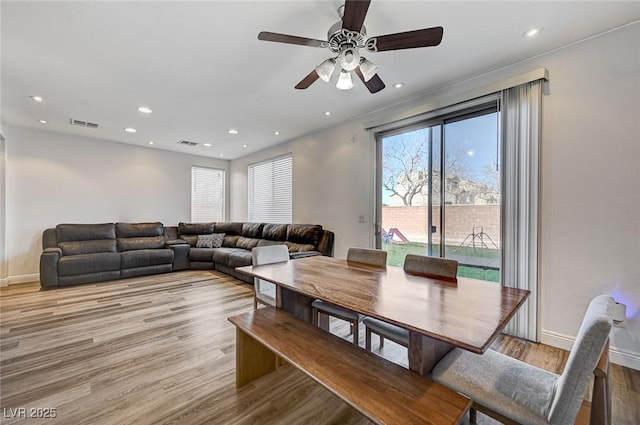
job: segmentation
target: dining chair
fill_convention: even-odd
[[[287,245],[272,245],[270,246],[256,247],[252,249],[252,265],[258,265],[269,264],[279,262],[289,261],[289,253]],[[275,306],[276,294],[276,285],[263,279],[254,278],[254,309],[257,309],[259,303],[267,305]]]
[[[312,321],[314,325],[319,326],[319,314],[323,314],[349,322],[354,345],[358,345],[359,333],[359,324],[364,316],[358,313],[321,300],[316,299],[311,303],[312,309]],[[349,248],[347,255],[347,262],[364,264],[379,267],[386,267],[387,252],[383,250],[360,248]],[[328,327],[326,330],[331,331]]]
[[[449,281],[455,281],[457,276],[458,262],[454,260],[436,257],[431,257],[422,255],[406,254],[403,268],[406,273],[424,276],[437,279]],[[371,349],[371,333],[379,335],[380,347],[383,347],[385,338],[405,347],[408,347],[409,341],[409,334],[408,330],[386,322],[370,317],[365,317],[362,321],[365,326],[365,348],[370,351]]]
[[[467,396],[472,400],[471,421],[475,424],[475,410],[480,411],[506,424],[541,424],[570,425],[574,424],[590,382],[591,376],[608,346],[609,336],[612,325],[614,300],[611,296],[603,295],[594,298],[589,305],[562,374],[558,375],[520,361],[492,350],[480,355],[458,348],[451,351],[433,368],[431,376],[433,380]],[[610,394],[600,394],[601,399],[592,401],[592,420],[599,412],[604,418],[598,423],[609,424],[611,417],[596,408],[610,411]],[[594,395],[598,386],[594,384]]]

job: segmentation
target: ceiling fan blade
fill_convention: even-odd
[[[306,89],[318,79],[319,77],[318,73],[314,69],[304,78],[295,86],[295,89]]]
[[[364,21],[366,15],[370,4],[370,0],[346,0],[345,3],[343,18],[342,17],[343,24],[343,28],[351,31],[360,32],[362,28]]]
[[[300,45],[314,47],[325,48],[329,46],[329,43],[325,41],[296,36],[270,32],[263,31],[258,34],[258,38],[259,40],[283,43]]]
[[[443,36],[443,27],[434,27],[425,29],[404,32],[373,37],[367,40],[366,45],[367,50],[374,52],[379,51],[386,51],[435,46],[439,45]]]
[[[364,76],[359,66],[354,70],[357,75],[362,81],[370,92],[371,94],[376,93],[380,91],[386,87],[384,83],[376,73],[369,81],[365,81]]]

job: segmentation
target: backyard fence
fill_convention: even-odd
[[[478,233],[481,226],[484,234],[489,236],[494,243],[500,248],[500,205],[447,205],[445,208],[446,220],[445,224],[447,245],[458,245],[464,242],[474,231]],[[393,228],[398,228],[410,242],[427,242],[428,234],[428,206],[384,206],[382,213],[382,227],[386,230]],[[440,207],[433,207],[433,224],[436,230],[433,234],[434,240],[440,240]],[[493,249],[493,245],[485,237],[485,243]]]

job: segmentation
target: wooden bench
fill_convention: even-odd
[[[228,318],[236,327],[236,387],[241,387],[254,380],[275,370],[278,366],[280,357],[310,377],[361,413],[376,424],[459,424],[472,404],[469,399],[412,371],[408,370],[326,332],[279,309],[268,307]]]

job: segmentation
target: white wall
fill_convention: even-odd
[[[286,152],[294,152],[294,222],[319,223],[336,233],[336,257],[344,257],[349,246],[372,246],[374,137],[362,130],[367,123],[394,116],[420,106],[438,102],[519,74],[543,67],[549,69],[550,79],[544,90],[541,158],[541,232],[540,239],[541,341],[566,349],[570,348],[589,300],[597,294],[613,294],[628,305],[628,317],[624,327],[614,329],[612,340],[612,360],[640,370],[640,191],[637,186],[640,181],[640,56],[636,41],[640,39],[640,24],[635,24],[603,35],[431,93],[418,100],[306,137],[231,162],[231,220],[247,220],[246,164]],[[365,213],[367,224],[357,224],[357,213]]]
[[[6,171],[6,126],[4,121],[0,120],[0,286],[6,286],[8,283],[8,271],[6,255]]]
[[[7,248],[9,283],[38,280],[42,230],[63,223],[82,223],[159,221],[167,225],[175,225],[181,221],[190,222],[191,166],[196,165],[225,169],[228,177],[228,161],[188,155],[88,138],[65,135],[44,131],[10,127],[7,148]]]
[[[369,247],[373,240],[371,224],[373,219],[373,206],[371,200],[373,196],[373,146],[370,142],[370,136],[358,122],[352,122],[288,143],[284,143],[272,149],[231,161],[231,187],[232,201],[230,214],[231,220],[246,221],[248,216],[247,205],[247,166],[256,161],[290,152],[293,154],[293,222],[298,223],[322,224],[325,229],[335,231],[334,256],[344,258],[349,247],[354,246]],[[358,223],[358,214],[365,214],[365,223]]]

